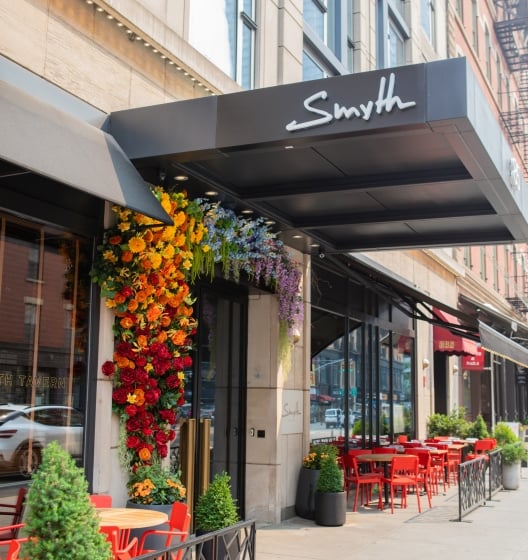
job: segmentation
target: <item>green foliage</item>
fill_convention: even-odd
[[[515,443],[519,441],[517,436],[510,426],[503,422],[500,422],[496,424],[493,434],[493,436],[497,441],[497,447],[503,447],[507,444]]]
[[[225,528],[238,522],[239,517],[235,501],[232,497],[230,483],[230,476],[224,472],[216,475],[206,491],[199,498],[194,511],[194,516],[195,528],[204,532],[209,532]]]
[[[448,415],[437,413],[434,414],[429,417],[427,423],[427,429],[428,437],[441,436],[452,436],[462,438],[466,438],[471,424],[466,420],[466,412],[464,407],[460,407],[455,409]]]
[[[104,536],[99,530],[99,524],[95,510],[90,501],[87,489],[88,485],[82,469],[76,466],[71,456],[56,442],[52,442],[43,450],[41,466],[33,475],[27,498],[27,513],[25,520],[24,536],[30,537],[23,545],[20,557],[35,560],[106,560],[111,557],[109,544]]]
[[[328,444],[317,444],[310,447],[310,452],[303,459],[303,467],[315,470],[319,470],[321,467],[322,460],[325,456],[332,455],[335,457],[337,454],[337,449],[334,445]]]
[[[343,491],[343,477],[342,472],[338,465],[336,454],[328,454],[322,458],[320,472],[315,491],[327,493],[335,493]]]
[[[507,443],[502,446],[501,449],[502,460],[504,464],[509,465],[513,464],[518,462],[527,460],[528,454],[522,442],[520,440],[515,442]]]
[[[489,433],[486,424],[482,416],[479,414],[473,423],[471,423],[468,430],[467,437],[470,437],[480,439],[489,438]]]

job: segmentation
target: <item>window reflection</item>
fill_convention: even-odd
[[[86,362],[90,277],[89,242],[66,232],[0,215],[1,230],[0,247],[0,329],[0,433],[0,475],[5,478],[26,477],[40,464],[41,449],[55,439],[81,462],[86,388]]]

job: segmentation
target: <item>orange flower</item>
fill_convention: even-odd
[[[134,403],[138,406],[143,406],[145,402],[144,391],[139,388],[134,391],[133,395],[135,398]]]
[[[146,314],[147,320],[150,322],[154,322],[158,319],[162,312],[162,310],[160,306],[156,305],[150,305],[148,310]]]
[[[133,253],[130,251],[124,251],[121,257],[122,262],[127,263],[132,262],[133,258]]]
[[[146,335],[138,335],[137,338],[137,343],[139,347],[144,348],[148,346],[148,339]]]
[[[157,337],[157,341],[161,343],[164,343],[168,338],[167,332],[165,330],[161,330],[158,334]]]
[[[151,453],[149,449],[145,447],[144,447],[140,449],[138,453],[139,458],[144,462],[145,462],[149,461],[151,457]]]
[[[148,231],[147,229],[144,235],[144,239],[146,243],[151,243],[154,237],[153,234],[152,230],[149,229]]]
[[[127,307],[130,312],[133,312],[137,310],[138,306],[139,305],[137,300],[133,299],[132,299],[128,302],[128,306]]]
[[[136,297],[136,298],[139,303],[143,303],[147,300],[147,296],[148,297],[146,292],[142,290],[142,291],[137,292]]]
[[[184,331],[179,330],[174,332],[174,334],[172,334],[171,339],[172,343],[178,346],[179,346],[183,345],[187,336],[186,335]]]
[[[114,301],[115,301],[117,305],[124,303],[124,302],[126,298],[120,293],[116,293],[114,297]]]
[[[122,241],[122,237],[119,235],[114,235],[109,238],[109,244],[112,245],[119,245],[121,242]]]
[[[118,366],[120,368],[124,368],[129,366],[129,359],[116,353],[114,353],[114,360]]]
[[[123,317],[120,322],[121,327],[122,327],[125,329],[129,329],[134,325],[134,321],[129,317]]]
[[[171,317],[165,314],[163,315],[162,315],[160,319],[160,323],[162,327],[166,327],[170,326],[171,322]]]

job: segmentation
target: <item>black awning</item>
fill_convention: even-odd
[[[2,127],[0,138],[0,187],[3,179],[30,172],[37,174],[111,202],[140,212],[163,223],[172,222],[135,168],[113,137],[99,129],[33,97],[24,91],[0,80],[0,120]]]
[[[496,354],[517,364],[524,367],[528,367],[528,349],[524,347],[485,324],[480,321],[478,322],[481,344],[482,348],[492,353]]]

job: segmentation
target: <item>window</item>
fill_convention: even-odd
[[[405,41],[402,35],[398,30],[394,21],[390,19],[389,23],[388,42],[388,49],[389,67],[393,67],[400,66],[405,64]]]
[[[435,45],[436,41],[435,16],[435,7],[434,0],[421,0],[421,19],[422,27],[429,40],[434,47]]]
[[[347,39],[347,43],[346,47],[347,51],[346,66],[348,70],[352,73],[354,70],[354,0],[347,0],[347,25],[346,29]]]
[[[463,21],[463,8],[464,0],[457,0],[456,3],[456,11],[459,18]]]
[[[323,43],[327,44],[328,33],[327,32],[327,9],[326,0],[304,0],[303,11],[304,20],[314,31]]]
[[[255,10],[255,0],[228,0],[211,2],[207,0],[193,0],[189,5],[189,43],[245,89],[253,89],[255,82],[255,49],[257,28]]]
[[[6,482],[26,477],[41,463],[41,448],[56,439],[82,464],[84,419],[88,363],[87,335],[89,331],[91,242],[65,231],[0,214],[0,252],[2,259],[0,286],[0,313],[4,319],[0,325],[0,392],[10,414],[0,425],[0,473]],[[33,445],[33,453],[24,454],[19,451]]]
[[[503,79],[501,62],[499,53],[497,51],[496,56],[496,87],[498,98],[499,110],[503,110],[503,94],[502,87]]]
[[[305,81],[323,78],[327,76],[326,72],[323,68],[308,52],[304,51],[303,54],[303,81]]]
[[[491,81],[491,69],[492,51],[490,35],[489,29],[487,25],[485,27],[485,55],[486,71],[486,75],[489,81]]]
[[[473,47],[478,56],[479,45],[478,36],[478,9],[477,0],[472,0],[472,35]]]

